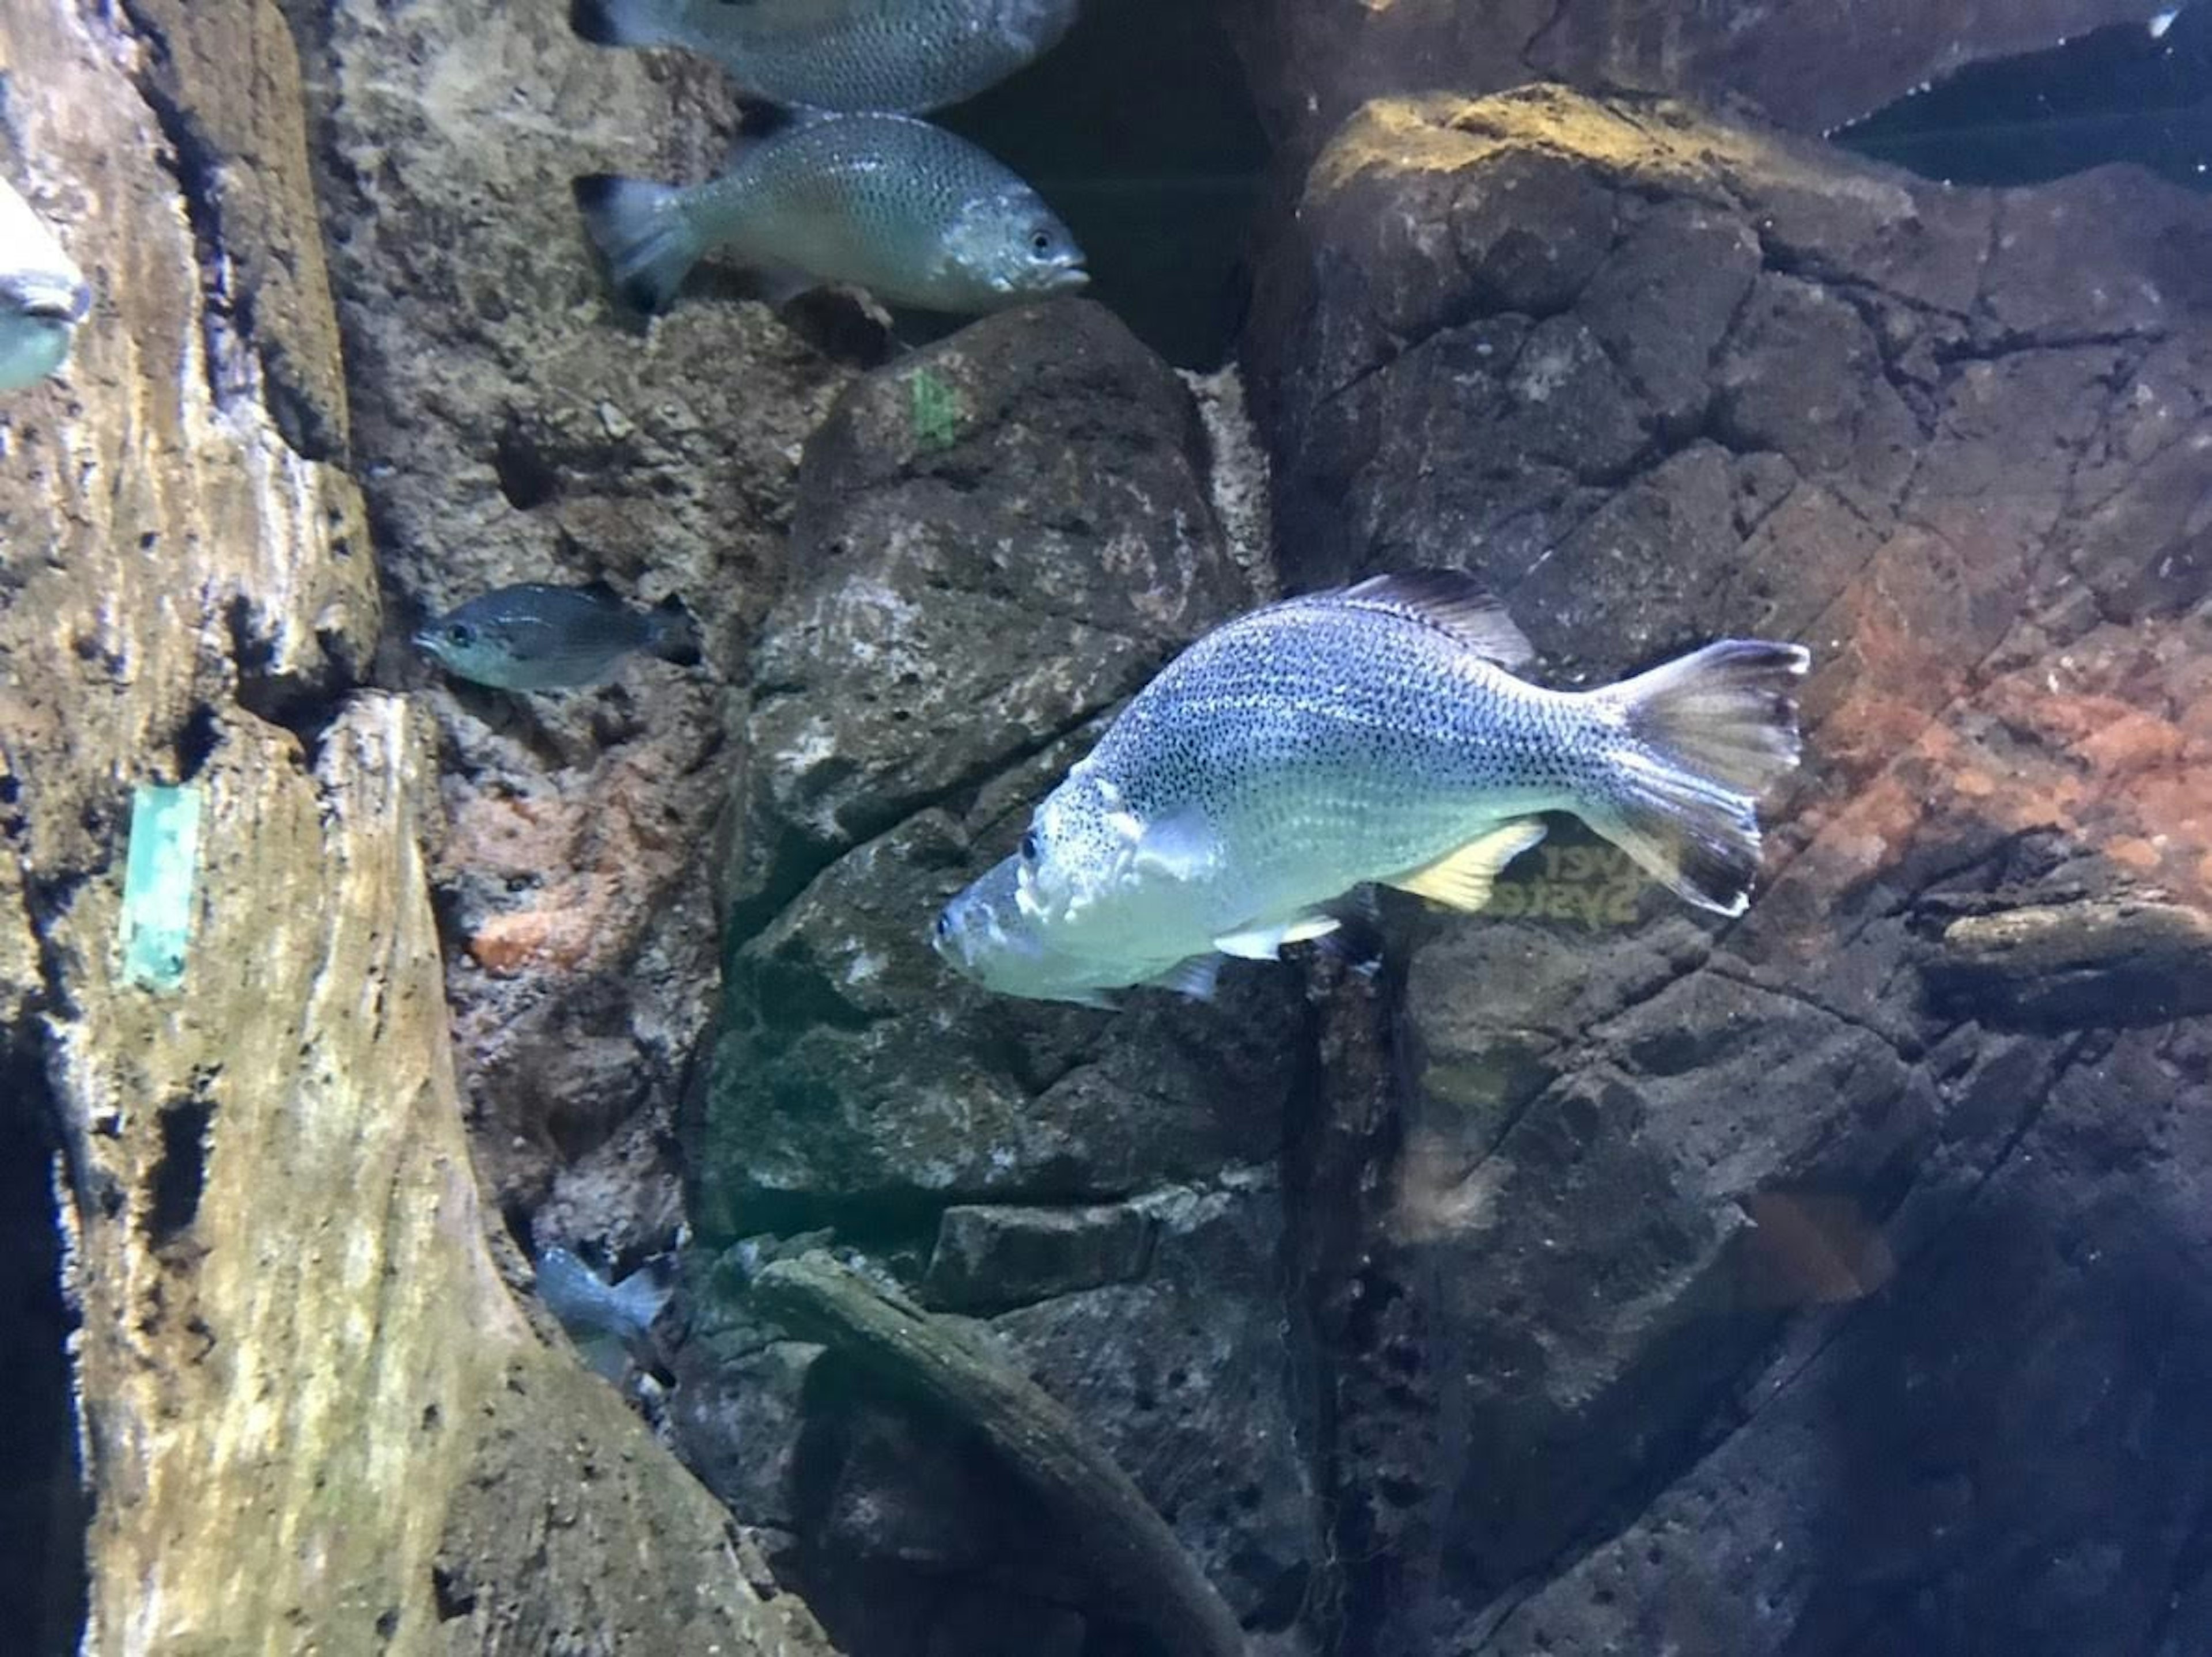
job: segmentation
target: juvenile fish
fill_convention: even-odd
[[[88,313],[92,296],[88,285],[50,228],[12,186],[0,179],[0,391],[21,389],[58,370],[67,358],[76,329]]]
[[[1209,951],[1260,959],[1339,926],[1325,906],[1362,881],[1395,886],[1464,910],[1480,908],[1499,870],[1543,836],[1540,812],[1571,811],[1686,901],[1726,914],[1741,913],[1759,861],[1756,795],[1797,764],[1800,741],[1790,689],[1810,659],[1798,645],[1726,640],[1619,684],[1588,692],[1547,690],[1508,672],[1534,654],[1516,628],[1459,571],[1417,571],[1273,605],[1216,629],[1180,656],[1126,707],[1096,748],[1036,809],[1014,879],[1024,944],[1091,987],[1144,982]],[[1021,994],[1021,971],[963,894],[950,911],[948,958],[985,982]]]
[[[1027,185],[973,143],[902,115],[851,114],[805,118],[739,148],[731,169],[715,180],[686,189],[599,173],[575,179],[574,190],[589,237],[605,260],[623,301],[647,313],[666,310],[690,268],[709,249],[724,248],[789,290],[840,282],[863,287],[888,304],[958,314],[978,314],[1085,284],[1082,255],[1068,230]]]
[[[963,100],[1004,79],[1057,44],[1075,20],[1076,0],[574,0],[570,15],[573,30],[586,41],[614,46],[679,46],[719,61],[744,92],[776,103],[835,111],[919,112]]]
[[[458,677],[503,689],[526,690],[583,687],[606,678],[626,654],[641,650],[680,664],[697,661],[696,630],[680,601],[673,596],[649,611],[632,607],[602,583],[579,586],[522,584],[501,588],[468,600],[416,632],[412,642]]]

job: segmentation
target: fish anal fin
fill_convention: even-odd
[[[1150,980],[1152,985],[1197,1000],[1210,1001],[1214,998],[1218,978],[1225,958],[1220,954],[1210,953],[1192,956]]]
[[[1489,901],[1497,876],[1515,858],[1542,840],[1547,828],[1540,818],[1518,818],[1499,824],[1425,866],[1386,880],[1384,883],[1455,909],[1470,912],[1481,909]]]

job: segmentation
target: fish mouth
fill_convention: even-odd
[[[416,649],[434,657],[439,654],[437,636],[432,629],[425,628],[416,630],[410,634],[410,643]]]
[[[1073,263],[1060,267],[1053,272],[1047,283],[1047,291],[1057,293],[1079,290],[1089,283],[1090,276],[1080,263]]]

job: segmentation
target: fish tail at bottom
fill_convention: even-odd
[[[609,174],[590,174],[577,178],[571,187],[588,236],[605,262],[622,300],[635,309],[652,315],[669,308],[686,275],[704,251],[704,243],[691,225],[681,188]]]
[[[1800,645],[1728,639],[1595,694],[1620,709],[1630,740],[1614,755],[1609,788],[1581,810],[1591,827],[1626,851],[1652,876],[1689,902],[1729,915],[1744,912],[1761,855],[1756,796],[1797,765],[1801,745],[1793,687],[1809,665],[1809,655]]]

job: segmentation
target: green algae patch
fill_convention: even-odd
[[[185,972],[199,870],[199,829],[204,792],[197,786],[169,786],[143,785],[134,790],[119,932],[126,981],[157,991],[179,987]]]
[[[916,446],[925,451],[941,451],[955,444],[969,416],[965,399],[957,387],[928,367],[916,369],[908,381],[908,402],[911,434]]]

